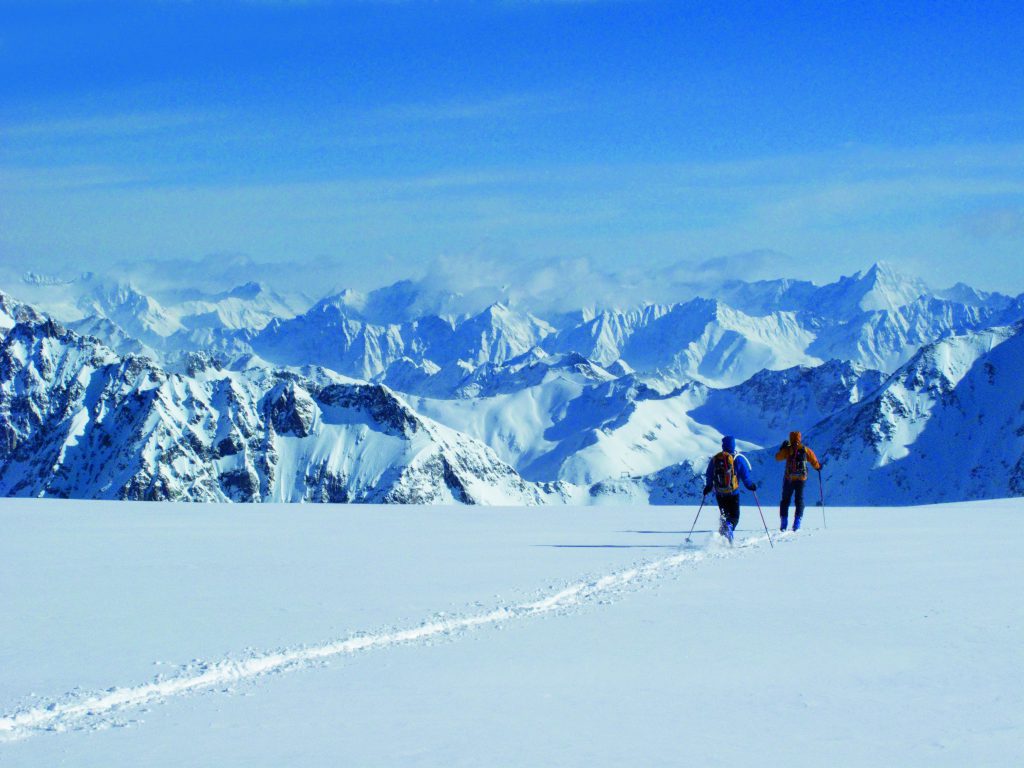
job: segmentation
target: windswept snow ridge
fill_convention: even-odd
[[[255,655],[245,659],[224,659],[216,662],[196,663],[185,667],[182,674],[130,687],[111,687],[100,693],[65,696],[40,706],[24,709],[0,716],[0,741],[18,740],[44,732],[61,732],[71,730],[98,730],[125,722],[117,716],[129,710],[160,703],[176,697],[254,680],[269,674],[295,670],[343,656],[450,636],[466,631],[547,614],[558,614],[598,602],[629,588],[637,588],[684,566],[697,564],[709,558],[729,557],[765,543],[766,536],[752,536],[742,541],[736,548],[718,549],[712,546],[698,551],[684,552],[573,584],[542,598],[509,606],[502,606],[470,616],[430,619],[413,628],[362,634],[322,644]]]

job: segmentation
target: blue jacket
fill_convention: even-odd
[[[753,481],[751,475],[751,467],[746,457],[739,453],[734,453],[734,467],[738,478],[748,490],[753,490]],[[705,475],[706,479],[705,485],[713,488],[714,482],[713,473],[714,457],[709,462]],[[739,489],[735,491],[721,494],[725,496],[738,495]]]

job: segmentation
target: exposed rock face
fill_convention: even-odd
[[[278,434],[291,435],[302,438],[312,434],[315,422],[319,416],[319,410],[313,400],[305,390],[294,381],[288,381],[274,387],[265,397],[263,402],[267,420]]]
[[[17,301],[0,291],[0,336],[19,322],[41,322],[45,319],[42,314],[29,305]]]

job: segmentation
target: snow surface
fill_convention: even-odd
[[[714,515],[704,510],[693,546],[681,547],[695,508],[465,508],[146,504],[3,500],[0,508],[0,764],[7,766],[615,765],[1019,765],[1024,758],[1024,680],[1019,657],[1024,604],[1015,582],[1024,535],[1024,500],[909,508],[828,509],[828,531],[817,508],[808,509],[806,531],[785,535],[770,549],[755,510],[744,508],[739,548],[725,548],[709,537]]]

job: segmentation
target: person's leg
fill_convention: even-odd
[[[716,494],[716,498],[720,513],[720,521],[719,534],[725,537],[726,533],[727,518],[726,520],[726,508],[728,497],[727,495],[720,495]]]
[[[780,530],[785,532],[788,522],[788,512],[793,493],[793,486],[790,480],[786,478],[783,485],[782,496],[780,504]]]
[[[801,523],[804,510],[804,490],[806,481],[799,480],[793,482],[793,487],[795,494],[795,515],[793,527],[794,531],[799,530]]]
[[[734,494],[728,497],[724,507],[725,517],[725,534],[731,544],[734,537],[734,532],[738,525],[740,511],[739,494]]]

